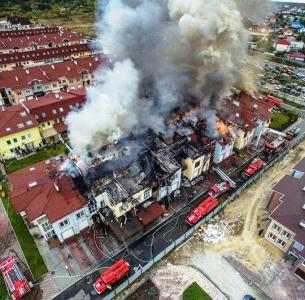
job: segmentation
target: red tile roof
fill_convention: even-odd
[[[0,54],[0,65],[2,65],[20,62],[29,61],[37,61],[54,58],[58,58],[70,56],[72,54],[88,51],[92,51],[88,44],[79,44],[77,45],[72,45],[46,49],[40,49],[32,51],[17,53],[4,54]]]
[[[72,32],[71,30],[63,28],[59,32],[53,33],[48,33],[42,34],[40,33],[36,35],[24,36],[20,37],[20,36],[1,38],[0,41],[0,49],[5,50],[15,49],[32,48],[32,44],[35,43],[38,47],[46,46],[50,43],[52,43],[54,47],[58,47],[63,45],[66,38],[69,42],[76,42],[80,43],[83,39],[84,42],[85,38],[84,35],[80,33]]]
[[[51,93],[41,97],[36,100],[28,100],[23,102],[24,107],[26,107],[31,114],[36,117],[36,120],[40,123],[52,120],[59,118],[64,117],[72,110],[70,106],[76,107],[80,107],[84,104],[86,97],[86,92],[84,88],[76,90],[70,90],[69,92]],[[41,114],[44,113],[47,115],[45,117]]]
[[[49,165],[44,162],[40,162],[32,166],[15,172],[7,176],[12,187],[12,190],[9,194],[11,201],[16,212],[26,211],[27,219],[30,223],[41,216],[46,215],[50,222],[53,223],[74,212],[80,209],[86,205],[87,201],[80,195],[79,191],[73,188],[73,182],[71,177],[66,174],[62,174],[58,179],[52,178],[48,175]],[[61,161],[57,162],[53,159],[51,163],[56,163],[57,169],[62,162]],[[55,182],[59,188],[59,192],[55,189]],[[28,186],[32,182],[32,187]]]
[[[35,28],[19,30],[12,30],[0,31],[0,38],[10,37],[14,37],[18,36],[20,37],[36,35],[43,34],[56,33],[60,32],[60,28],[58,27],[46,27],[42,28]]]
[[[57,123],[59,124],[54,124],[54,126],[53,126],[58,133],[62,133],[67,131],[67,129],[68,129],[66,124],[62,123]]]
[[[291,44],[289,40],[285,39],[281,39],[283,40],[277,40],[277,42],[276,43],[280,45],[285,45],[289,46]]]
[[[6,110],[5,111],[1,110],[0,113],[0,137],[6,136],[12,134],[26,130],[38,126],[38,124],[33,115],[27,113],[23,106],[19,104],[14,106],[4,108],[4,107],[1,108]]]
[[[164,213],[164,210],[162,206],[157,203],[152,203],[151,205],[146,208],[142,208],[137,215],[138,219],[145,225],[147,225],[160,216]]]
[[[304,59],[305,57],[305,55],[302,53],[292,53],[288,55],[290,59],[291,58],[295,58]]]
[[[57,82],[61,78],[73,79],[81,77],[81,72],[84,70],[91,74],[100,66],[107,64],[106,58],[100,57],[87,57],[85,58],[80,58],[76,60],[73,60],[38,66],[33,67],[25,69],[21,68],[17,68],[11,71],[0,72],[0,87],[10,88],[13,90],[19,90],[26,89],[32,86],[31,83],[35,80],[39,81],[41,84],[45,84]]]

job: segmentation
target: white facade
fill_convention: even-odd
[[[170,178],[169,183],[169,185],[165,186],[159,188],[158,195],[158,200],[160,200],[173,192],[179,189],[181,184],[181,175],[182,171],[181,168]]]
[[[61,243],[66,239],[80,233],[80,231],[86,228],[92,224],[92,222],[89,211],[88,207],[84,207],[76,211],[53,223],[50,223],[47,217],[44,215],[33,221],[33,225],[37,226],[45,239],[47,240],[55,235],[56,235]]]
[[[233,138],[232,141],[230,143],[224,144],[217,141],[215,146],[215,150],[213,160],[214,163],[218,164],[228,157],[233,153],[234,143],[235,145],[235,141]]]
[[[275,49],[276,52],[289,52],[291,48],[291,46],[289,45],[278,43],[277,42]]]
[[[291,49],[298,50],[300,50],[304,48],[304,42],[300,41],[293,41],[289,42],[291,43]]]

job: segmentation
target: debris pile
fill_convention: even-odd
[[[217,243],[221,241],[226,240],[227,236],[236,235],[241,230],[242,226],[242,221],[238,218],[237,218],[233,220],[220,220],[220,222],[218,218],[213,220],[208,224],[204,224],[199,230],[197,234],[203,241],[210,243]]]

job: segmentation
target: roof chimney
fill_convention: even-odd
[[[30,74],[30,73],[29,69],[25,69],[26,74]]]
[[[55,93],[55,98],[58,99],[59,99],[60,95],[59,97],[59,94]]]
[[[19,79],[18,76],[15,76],[15,79],[18,83]]]
[[[57,192],[61,191],[60,190],[59,187],[55,181],[54,183],[54,187]]]
[[[54,71],[55,69],[55,67],[52,63],[51,67]]]
[[[69,72],[71,70],[69,66],[68,65],[67,69]]]
[[[3,113],[5,111],[5,107],[3,105],[1,106]]]
[[[75,59],[74,64],[77,65],[78,65],[77,61]]]
[[[34,182],[31,182],[28,184],[29,188],[33,187],[37,185],[37,181],[32,181]]]
[[[256,109],[257,109],[258,105],[257,104],[253,104],[253,108]]]
[[[63,98],[63,96],[61,96],[58,98],[62,100]]]
[[[305,229],[305,220],[301,219],[299,225],[303,228]]]
[[[239,101],[234,100],[233,103],[235,106],[239,107],[240,103]]]
[[[238,112],[235,114],[238,119],[240,116],[240,114]]]

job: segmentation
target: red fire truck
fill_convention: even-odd
[[[122,259],[121,259],[115,263],[110,267],[103,273],[100,276],[97,280],[93,285],[98,294],[100,294],[107,290],[107,289],[111,289],[111,285],[113,284],[129,273],[130,267],[129,263],[126,261]]]
[[[200,203],[187,217],[187,223],[191,225],[195,224],[201,220],[199,219],[201,219],[219,205],[219,203],[217,199],[211,196],[209,196],[209,197]]]
[[[243,175],[247,177],[249,177],[255,174],[256,173],[265,166],[266,163],[261,159],[259,158],[255,158],[248,167],[244,170]]]
[[[283,150],[283,146],[287,145],[286,144],[286,140],[282,137],[278,137],[277,139],[270,143],[266,143],[264,149],[265,153],[270,154],[281,152]]]
[[[271,95],[268,95],[266,98],[266,100],[274,104],[275,106],[280,107],[280,106],[282,102],[282,101],[278,99]]]
[[[217,196],[221,195],[234,188],[234,185],[231,183],[227,181],[223,181],[222,183],[216,184],[211,187],[210,188],[209,195],[213,197],[217,197]]]
[[[4,260],[0,263],[0,270],[3,276],[5,283],[7,289],[11,299],[15,300],[16,299],[20,299],[31,290],[29,283],[19,268],[15,259],[13,256],[10,256]]]

